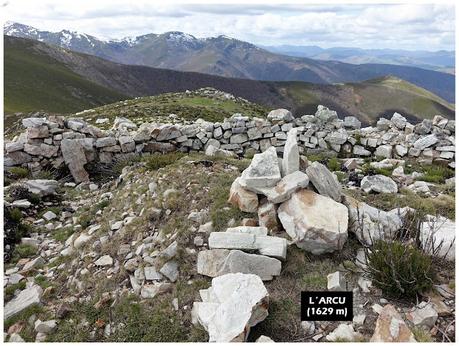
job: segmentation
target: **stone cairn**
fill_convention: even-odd
[[[220,123],[212,123],[199,119],[191,124],[169,123],[170,124],[144,123],[138,127],[128,119],[116,117],[112,130],[104,131],[78,118],[66,118],[59,116],[50,116],[46,118],[24,118],[21,123],[27,130],[5,145],[5,158],[4,162],[6,166],[26,166],[33,174],[46,167],[59,168],[66,164],[76,183],[87,181],[91,178],[85,168],[86,164],[92,162],[109,163],[117,159],[145,153],[181,151],[204,151],[209,155],[242,155],[247,152],[263,152],[272,146],[278,153],[282,153],[287,140],[287,133],[295,128],[300,153],[308,155],[326,151],[361,157],[373,156],[391,158],[415,157],[425,162],[443,162],[453,168],[455,167],[455,122],[438,115],[431,120],[425,120],[415,125],[410,124],[404,117],[396,112],[390,119],[380,118],[375,127],[361,128],[361,122],[357,118],[350,116],[342,120],[338,118],[337,113],[323,106],[319,106],[315,114],[294,118],[289,110],[281,109],[273,110],[268,114],[267,119],[251,118],[236,114]]]

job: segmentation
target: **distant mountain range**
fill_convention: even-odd
[[[454,106],[428,91],[395,77],[385,77],[357,83],[337,84],[331,85],[300,82],[278,82],[228,78],[207,74],[160,69],[144,66],[119,64],[90,55],[79,53],[33,40],[8,36],[4,36],[4,65],[5,69],[4,94],[4,103],[5,113],[24,112],[42,110],[61,113],[71,113],[121,100],[138,96],[155,95],[168,92],[180,92],[206,87],[213,87],[270,108],[277,108],[281,107],[291,109],[297,116],[314,113],[320,103],[338,111],[340,116],[355,115],[367,125],[382,116],[391,116],[395,110],[412,119],[430,118],[438,113],[454,119]]]
[[[3,28],[6,35],[32,39],[124,64],[139,65],[182,71],[189,71],[228,77],[270,81],[302,81],[322,84],[355,82],[392,75],[422,87],[440,96],[450,102],[454,102],[455,93],[454,89],[455,77],[450,74],[408,66],[384,64],[350,64],[337,61],[327,61],[276,54],[246,42],[224,36],[200,39],[181,32],[169,32],[162,34],[150,34],[119,40],[104,41],[90,35],[64,30],[60,32],[41,31],[26,25],[15,23],[10,23]]]
[[[261,46],[265,49],[274,53],[298,57],[304,57],[319,60],[332,60],[355,64],[373,63],[382,64],[406,65],[445,72],[455,73],[455,51],[417,51],[386,49],[365,49],[346,47],[335,47],[326,49],[316,46],[306,46],[280,45],[278,46]]]

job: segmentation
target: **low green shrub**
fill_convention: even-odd
[[[340,171],[341,167],[341,165],[339,161],[336,157],[332,157],[334,158],[330,158],[327,163],[328,169],[331,171]]]
[[[9,174],[12,179],[16,180],[26,178],[28,177],[30,172],[29,171],[27,168],[19,167],[11,167],[8,171]]]
[[[152,170],[156,170],[160,168],[165,167],[169,165],[174,163],[184,156],[185,156],[185,154],[181,152],[170,152],[172,153],[161,154],[157,153],[143,157],[146,162],[146,165],[147,169]]]
[[[367,258],[368,262],[367,273],[375,286],[379,288],[386,294],[394,297],[411,299],[422,293],[431,289],[435,277],[431,258],[419,249],[409,244],[403,243],[399,241],[383,241],[381,240],[374,243],[373,247],[367,253]]]

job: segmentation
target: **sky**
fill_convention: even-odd
[[[104,39],[114,39],[151,33],[161,33],[169,31],[181,31],[199,37],[208,37],[224,35],[260,45],[316,45],[324,48],[337,47],[380,48],[419,50],[454,50],[455,36],[455,6],[447,3],[431,4],[417,4],[412,2],[404,4],[361,4],[318,5],[293,3],[285,5],[271,2],[269,6],[260,2],[203,3],[195,4],[189,2],[183,3],[165,1],[87,0],[70,1],[56,0],[0,0],[0,4],[4,10],[3,20],[14,21],[33,26],[41,30],[58,31],[65,29],[89,34]]]

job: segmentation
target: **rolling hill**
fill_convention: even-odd
[[[454,106],[428,91],[395,77],[387,77],[356,83],[326,85],[300,82],[275,82],[228,78],[191,72],[184,72],[133,65],[125,65],[109,61],[90,55],[74,52],[32,40],[5,36],[5,77],[5,97],[4,102],[6,112],[37,110],[41,109],[54,112],[72,113],[123,99],[167,93],[177,93],[168,98],[168,106],[162,107],[157,99],[151,100],[145,98],[128,102],[129,107],[140,112],[149,107],[161,110],[162,114],[179,112],[181,106],[188,107],[187,113],[206,111],[216,106],[199,100],[184,104],[184,98],[180,95],[187,91],[209,86],[266,107],[261,109],[277,108],[281,107],[290,109],[298,116],[314,112],[318,104],[322,104],[338,111],[340,116],[355,115],[368,125],[382,115],[391,116],[395,110],[413,118],[429,118],[436,114],[442,114],[450,118],[454,118]],[[71,92],[75,86],[91,86],[88,100],[81,93]],[[230,105],[222,105],[230,111],[240,111]],[[123,107],[117,102],[118,111],[123,115]],[[205,106],[205,110],[198,108]]]
[[[295,57],[272,53],[253,44],[224,36],[205,38],[201,39],[182,32],[169,32],[162,34],[149,34],[121,40],[104,41],[90,35],[64,30],[60,32],[41,31],[23,24],[13,23],[4,28],[4,32],[8,35],[28,38],[59,46],[75,51],[93,55],[119,63],[146,66],[183,71],[189,71],[228,77],[270,81],[301,81],[324,84],[362,81],[387,75],[392,75],[431,91],[450,102],[454,102],[455,92],[455,77],[450,74],[408,66],[384,64],[351,64],[335,61],[316,60],[303,57]]]
[[[46,52],[35,48],[31,41],[27,40],[13,39],[5,36],[4,69],[4,107],[5,113],[34,111],[44,109],[53,112],[66,113],[116,101],[127,97],[125,94],[93,82],[73,71],[61,61],[54,59]],[[61,49],[61,55],[66,53]]]

